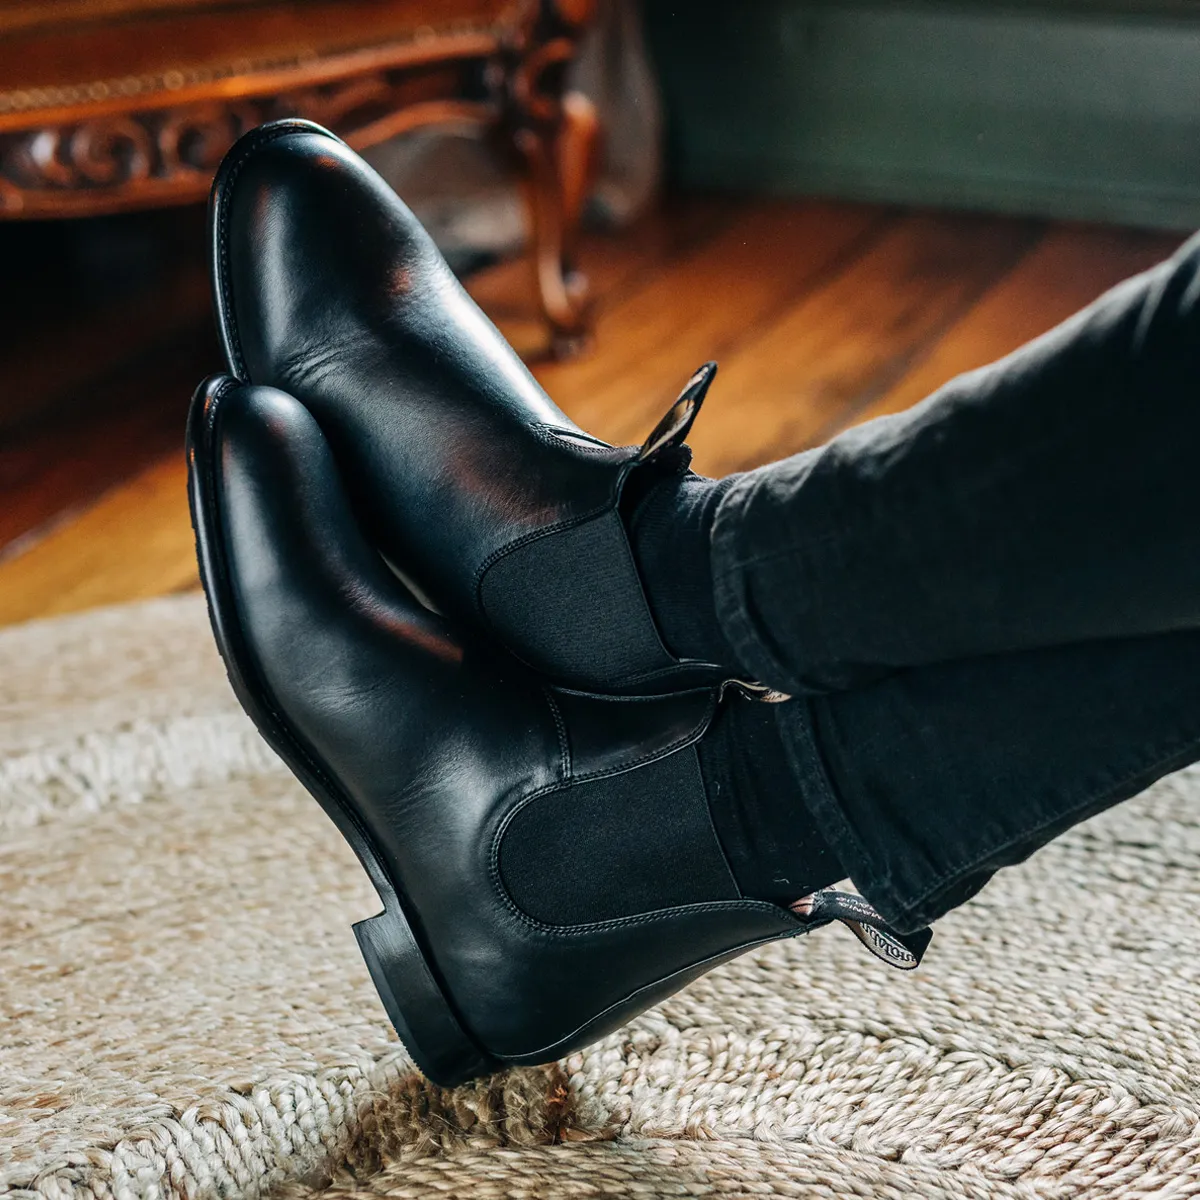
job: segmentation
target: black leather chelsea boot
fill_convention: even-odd
[[[190,495],[201,569],[215,635],[237,696],[259,729],[326,811],[357,854],[383,901],[384,912],[355,926],[360,946],[389,1015],[416,1063],[434,1082],[450,1085],[510,1064],[547,1062],[599,1038],[712,967],[753,946],[842,919],[885,960],[914,966],[929,937],[895,938],[860,898],[819,891],[798,912],[740,896],[711,823],[696,750],[723,699],[721,687],[700,687],[657,697],[606,698],[547,686],[520,664],[475,645],[415,601],[367,542],[355,521],[325,438],[309,412],[288,394],[219,377],[203,386],[194,400],[188,431]]]
[[[346,477],[371,539],[439,611],[499,642],[527,664],[561,683],[616,692],[655,692],[719,681],[730,672],[716,664],[675,658],[663,645],[642,587],[620,513],[621,502],[665,473],[685,473],[691,454],[682,444],[716,368],[702,367],[643,447],[607,446],[572,423],[554,404],[452,274],[426,232],[383,180],[334,135],[306,121],[290,120],[267,125],[243,137],[228,154],[216,178],[211,200],[212,266],[218,326],[229,370],[238,380],[282,388],[300,399],[318,420]]]

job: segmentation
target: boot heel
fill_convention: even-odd
[[[355,924],[353,929],[374,984],[399,1037],[424,1075],[436,1084],[447,1088],[499,1069],[501,1064],[479,1049],[462,1028],[431,971],[407,921],[397,903],[386,907],[384,912]]]

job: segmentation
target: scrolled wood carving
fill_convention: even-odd
[[[15,215],[20,212],[23,207],[23,200],[20,190],[0,175],[0,216]]]
[[[566,93],[567,68],[595,8],[596,0],[515,0],[506,21],[481,27],[418,28],[366,61],[352,55],[315,62],[305,58],[201,68],[67,86],[0,93],[0,218],[69,217],[196,201],[205,197],[214,169],[235,138],[262,122],[286,116],[306,117],[334,130],[359,149],[433,121],[485,125],[512,154],[529,193],[538,288],[556,352],[570,353],[584,342],[589,321],[585,279],[573,269],[575,239],[599,135],[595,111],[585,97]]]
[[[108,211],[203,198],[216,165],[235,138],[262,122],[285,116],[307,117],[350,138],[387,115],[432,100],[448,104],[469,98],[477,107],[487,103],[485,72],[472,64],[453,67],[439,66],[378,71],[267,96],[201,102],[75,121],[67,125],[0,134],[0,216],[55,216]]]
[[[112,117],[77,126],[66,139],[59,139],[64,151],[57,160],[69,174],[68,186],[85,185],[107,186],[118,182],[124,184],[147,178],[151,172],[154,147],[151,132],[133,118]]]
[[[579,41],[594,13],[597,0],[538,0],[530,6],[537,12],[532,23],[507,43],[505,49],[509,112],[508,117],[513,126],[540,126],[543,131],[557,125],[562,120],[566,70],[577,53]]]
[[[258,109],[250,103],[224,105],[212,103],[166,111],[156,123],[156,145],[162,173],[169,175],[191,171],[211,174],[232,142],[258,122]]]

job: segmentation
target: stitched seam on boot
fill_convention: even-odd
[[[561,772],[563,781],[567,781],[570,776],[570,768],[571,762],[569,738],[561,709],[552,692],[548,686],[543,686],[542,691],[549,707],[555,724],[559,743]]]

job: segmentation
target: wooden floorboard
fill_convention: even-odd
[[[734,224],[666,266],[598,317],[595,354],[578,361],[545,364],[535,372],[552,397],[579,425],[614,443],[640,442],[651,430],[691,374],[703,361],[722,358],[748,331],[786,311],[828,275],[837,273],[887,228],[892,214],[871,206],[782,202],[747,204]]]
[[[594,302],[601,312],[620,303],[627,294],[674,260],[706,242],[738,220],[745,206],[730,198],[698,195],[669,198],[652,214],[630,230],[592,233],[583,240],[579,265],[588,277]],[[466,287],[524,359],[536,365],[547,361],[547,329],[536,311],[532,263],[520,256],[473,274]]]
[[[0,438],[0,562],[18,553],[63,519],[64,514],[84,509],[110,489],[169,453],[182,454],[183,432],[189,398],[199,380],[213,369],[217,357],[206,319],[204,328],[191,330],[86,383],[84,403],[54,412],[50,419]]]
[[[0,563],[0,624],[170,593],[198,583],[193,537],[188,516],[185,463],[182,453],[171,455],[134,476],[20,554]]]
[[[1032,252],[944,331],[928,354],[855,417],[858,422],[908,409],[956,376],[995,361],[1072,315],[1127,277],[1139,273],[1170,255],[1180,242],[1179,236],[1081,225],[1053,226]]]
[[[473,278],[470,289],[532,362],[536,376],[580,424],[615,442],[641,441],[695,366],[718,357],[722,370],[692,438],[699,469],[715,474],[741,469],[817,443],[852,422],[905,409],[958,373],[995,359],[1061,320],[1120,279],[1164,257],[1180,239],[1134,231],[802,201],[741,201],[698,199],[679,201],[628,235],[589,237],[582,256],[597,291],[597,338],[591,355],[564,363],[544,358],[544,336],[533,312],[527,263],[504,263]],[[51,418],[0,438],[0,624],[179,590],[197,585],[181,448],[186,396],[217,361],[207,322],[180,317],[198,303],[195,275],[175,284],[171,311],[123,358],[107,344],[92,359],[38,366],[33,356],[21,366],[49,403]],[[119,333],[119,322],[110,316],[72,333],[71,347],[96,348]],[[45,328],[29,338],[32,345],[55,345]]]
[[[900,217],[850,263],[768,322],[739,339],[722,365],[718,394],[691,437],[698,471],[719,476],[788,455],[814,443],[825,431],[840,427],[852,414],[901,377],[916,356],[1027,252],[1040,231],[1030,223],[989,218],[917,214]]]

